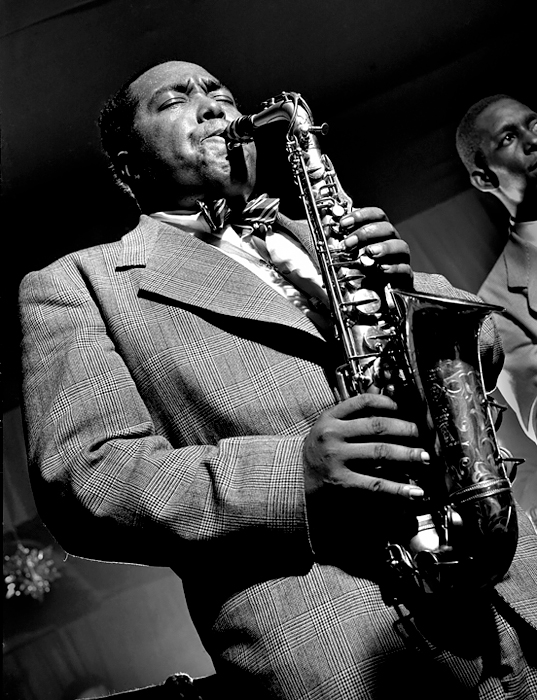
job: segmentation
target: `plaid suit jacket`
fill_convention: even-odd
[[[170,566],[182,577],[193,620],[219,672],[239,675],[243,689],[254,683],[249,697],[261,697],[261,688],[272,697],[296,698],[385,697],[397,666],[405,666],[414,653],[394,629],[395,611],[384,604],[379,586],[366,576],[351,575],[335,564],[316,561],[309,536],[303,487],[302,449],[304,438],[321,411],[335,402],[329,381],[330,348],[307,318],[257,277],[209,245],[144,216],[137,227],[120,241],[71,254],[24,279],[19,293],[23,334],[24,402],[30,471],[37,503],[44,520],[68,552],[84,557]],[[513,619],[506,628],[505,615],[496,623],[511,640],[513,624],[535,632],[535,538],[524,522],[518,552],[508,579],[497,586],[498,602]],[[464,655],[440,647],[429,650],[430,666],[461,688],[471,689],[484,679],[484,663],[480,654]],[[472,296],[453,289],[443,277],[416,274],[416,289],[451,296]],[[490,327],[483,354],[498,370],[500,354]],[[279,222],[309,245],[300,226],[281,218]],[[359,555],[366,532],[340,534],[350,538]]]

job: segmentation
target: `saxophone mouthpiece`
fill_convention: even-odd
[[[230,122],[223,133],[223,136],[227,143],[228,150],[231,150],[239,146],[243,143],[247,143],[253,141],[253,133],[255,129],[252,116],[250,115],[244,115]]]

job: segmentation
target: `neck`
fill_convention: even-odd
[[[496,191],[492,193],[504,205],[512,219],[517,219],[517,212],[520,205],[521,204],[514,201],[501,192]]]
[[[224,197],[232,210],[236,208],[241,212],[249,196],[249,192],[243,192],[226,197],[225,193],[219,192],[210,192],[205,189],[201,190],[191,191],[178,197],[176,191],[167,193],[162,191],[156,192],[146,192],[144,197],[138,195],[138,201],[143,212],[148,213],[156,211],[172,211],[177,210],[194,213],[199,211],[198,201],[202,201],[207,203]]]
[[[517,222],[537,221],[537,197],[535,191],[533,191],[525,196],[523,201],[518,205],[514,217]]]
[[[143,198],[139,197],[142,209],[146,213],[158,211],[172,211],[179,210],[188,213],[194,213],[200,211],[196,202],[203,198],[202,193],[194,193],[181,197],[173,196],[170,192],[168,197],[165,192],[161,192],[157,193],[148,193]]]
[[[508,211],[511,218],[518,222],[533,221],[537,220],[537,190],[535,182],[528,182],[523,192],[514,192],[512,196],[500,188],[492,192],[502,203]]]

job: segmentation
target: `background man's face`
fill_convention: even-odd
[[[503,99],[487,107],[477,119],[476,126],[481,134],[481,147],[488,165],[499,180],[499,189],[514,202],[521,202],[528,186],[533,184],[533,190],[537,179],[537,114],[517,101],[509,99]]]
[[[179,62],[169,62],[152,68],[134,82],[131,89],[139,104],[134,124],[136,132],[141,137],[145,163],[151,168],[153,177],[177,188],[178,201],[187,207],[203,196],[248,197],[255,183],[256,150],[253,143],[229,152],[221,134],[228,122],[240,115],[231,92],[204,69],[194,64]]]

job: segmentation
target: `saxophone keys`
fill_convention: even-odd
[[[410,550],[414,555],[421,551],[437,551],[440,546],[440,539],[434,524],[433,517],[429,514],[417,515],[417,525],[418,533],[410,540],[409,547]]]
[[[346,305],[351,308],[356,306],[358,311],[362,314],[367,314],[367,315],[376,313],[380,310],[381,304],[380,296],[374,291],[367,288],[360,288],[348,292],[348,298],[346,301]]]
[[[332,206],[331,211],[331,212],[334,217],[335,218],[339,220],[346,212],[345,208],[341,205],[336,203]]]
[[[380,264],[376,261],[366,254],[361,254],[356,258],[356,262],[359,264],[361,268],[370,270],[374,268],[380,268]]]
[[[364,335],[364,343],[370,350],[377,351],[382,350],[393,335],[390,331],[384,332],[376,326],[368,327]]]
[[[317,126],[311,125],[306,127],[306,128],[309,133],[318,134],[324,136],[328,134],[329,130],[329,125],[325,122],[320,125],[321,126]]]

